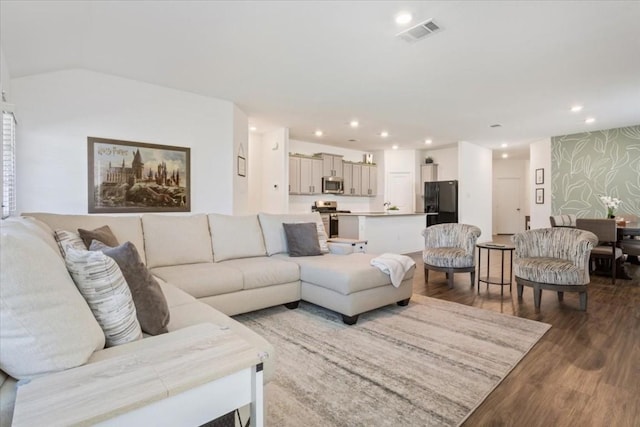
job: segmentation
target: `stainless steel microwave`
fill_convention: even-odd
[[[339,177],[332,176],[322,177],[322,192],[328,194],[344,194],[344,185],[343,178]]]

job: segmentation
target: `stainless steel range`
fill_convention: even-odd
[[[326,231],[327,231],[329,238],[339,237],[339,220],[338,213],[351,213],[347,210],[338,210],[336,201],[316,201],[311,209],[320,213]]]

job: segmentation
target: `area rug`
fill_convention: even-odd
[[[242,323],[263,336],[274,345],[277,353],[276,375],[265,389],[265,425],[279,426],[436,426],[461,424],[517,364],[546,332],[551,325],[454,303],[415,295],[407,307],[390,306],[361,315],[355,326],[345,326],[339,315],[311,304],[301,303],[297,310],[288,310],[281,306],[235,317]]]

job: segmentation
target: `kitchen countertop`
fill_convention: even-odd
[[[343,216],[360,216],[379,217],[383,217],[390,216],[388,217],[399,216],[407,216],[426,215],[422,212],[416,213],[400,213],[402,212],[394,213],[389,213],[381,211],[379,212],[362,212],[342,213],[338,213],[338,215]]]

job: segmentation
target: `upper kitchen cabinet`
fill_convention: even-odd
[[[323,160],[319,158],[294,155],[289,155],[289,194],[322,194],[322,178]]]
[[[344,196],[362,196],[362,188],[361,184],[362,176],[362,165],[360,164],[348,162],[343,162],[344,188]]]
[[[343,156],[325,153],[320,153],[318,154],[322,159],[323,167],[323,171],[322,176],[344,177],[343,172]]]
[[[438,164],[434,163],[428,163],[430,164],[425,164],[421,166],[421,182],[431,182],[438,181]]]
[[[377,193],[377,166],[373,165],[367,165],[363,164],[361,167],[361,195],[366,196],[375,196]]]

